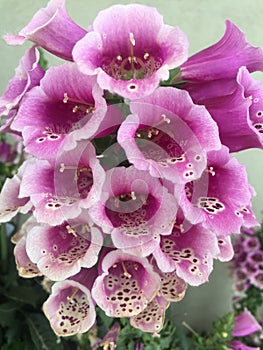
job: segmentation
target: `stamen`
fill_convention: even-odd
[[[162,114],[161,117],[163,118],[164,122],[167,122],[165,123],[170,124],[171,121],[170,120],[165,114]]]
[[[124,272],[124,276],[129,278],[133,277],[132,276],[127,270],[123,261],[121,261],[121,264]]]
[[[216,174],[215,170],[214,172],[214,167],[210,166],[212,167],[209,167],[208,171],[207,169],[208,173],[209,173],[213,176],[217,175]]]
[[[73,300],[74,296],[76,295],[79,290],[79,289],[75,287],[74,289],[73,287],[73,291],[71,295],[69,296],[67,296],[67,300],[71,303],[75,303],[77,302]]]
[[[146,52],[143,57],[144,57],[145,61],[146,60],[149,58],[150,54],[147,52]]]
[[[77,105],[73,107],[72,112],[75,113],[78,111],[79,107],[79,105],[78,107]]]
[[[66,228],[69,234],[71,234],[75,237],[77,237],[77,234],[76,231],[73,229],[74,228],[69,225],[67,225]]]
[[[135,40],[134,35],[131,31],[130,33],[130,44],[131,42],[132,46],[135,46]]]
[[[64,93],[63,103],[67,103],[69,99],[68,95],[66,94],[68,93]]]
[[[136,197],[135,192],[131,192],[131,196],[132,200],[136,200]]]
[[[119,55],[117,57],[116,55],[116,59],[119,61],[122,61],[122,57],[123,56]]]

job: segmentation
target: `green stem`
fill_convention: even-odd
[[[8,251],[7,238],[6,233],[5,224],[1,224],[0,227],[0,260],[1,262],[0,267],[1,271],[3,274],[7,273],[8,259]]]

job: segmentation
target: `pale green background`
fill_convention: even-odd
[[[166,23],[172,25],[178,25],[188,36],[190,43],[190,55],[215,42],[223,35],[225,28],[224,21],[229,18],[245,32],[249,42],[256,46],[263,47],[263,0],[222,0],[218,1],[212,0],[167,0],[163,1],[157,0],[137,1],[137,2],[157,7],[158,11],[163,14]],[[209,328],[213,320],[230,309],[231,301],[231,281],[228,277],[229,274],[227,264],[217,263],[209,283],[197,288],[189,288],[185,299],[173,308],[174,319],[180,323],[183,319],[195,329]],[[36,11],[47,4],[47,0],[0,0],[0,35],[8,33],[18,33],[21,28],[26,25]],[[247,166],[249,181],[256,188],[257,196],[254,201],[254,209],[259,220],[263,219],[263,188],[262,184],[263,174],[263,150],[249,150],[239,154],[238,159]],[[118,3],[126,4],[134,1],[119,1],[101,0],[97,1],[85,0],[66,0],[68,12],[73,19],[82,27],[87,28],[99,10]],[[0,41],[0,93],[3,92],[8,81],[12,76],[19,59],[28,44],[21,47],[9,47]],[[263,81],[263,74],[258,72],[255,76]],[[49,62],[54,62],[48,55]]]

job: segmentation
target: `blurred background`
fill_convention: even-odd
[[[245,33],[248,41],[255,46],[263,47],[263,32],[262,28],[263,18],[263,0],[222,0],[218,1],[210,0],[153,0],[143,1],[137,0],[136,2],[156,7],[163,16],[166,24],[178,26],[187,34],[190,44],[190,55],[216,42],[223,36],[225,29],[225,20],[230,19]],[[209,329],[213,320],[221,316],[231,309],[232,282],[229,276],[229,269],[227,263],[216,263],[209,283],[197,288],[190,287],[184,300],[175,305],[172,310],[172,317],[176,323],[186,322],[197,330]],[[9,34],[17,34],[28,22],[38,9],[47,5],[48,0],[0,0],[0,35]],[[259,222],[263,220],[263,151],[256,149],[241,152],[237,156],[240,162],[246,165],[250,184],[256,189],[257,196],[253,201],[253,207]],[[98,1],[88,0],[66,0],[67,10],[73,20],[86,29],[100,10],[115,4],[128,4],[134,1],[102,0]],[[25,44],[21,47],[11,47],[6,45],[3,40],[0,40],[0,96],[4,91],[9,79],[13,76],[19,60],[30,43]],[[59,64],[59,60],[46,53],[50,65]],[[263,73],[257,73],[253,76],[263,82]]]

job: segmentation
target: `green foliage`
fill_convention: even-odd
[[[45,72],[48,68],[48,62],[45,57],[44,54],[44,50],[40,48],[38,48],[38,50],[40,54],[39,64]]]

